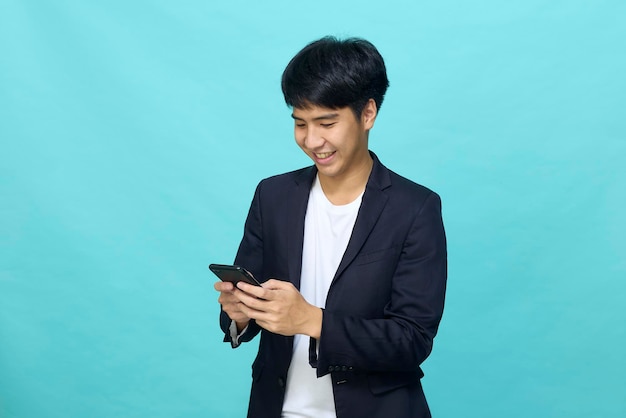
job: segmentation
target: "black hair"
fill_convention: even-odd
[[[343,40],[328,36],[309,44],[293,57],[283,72],[281,86],[287,105],[296,108],[306,108],[312,105],[335,109],[349,106],[358,118],[369,99],[373,99],[380,110],[389,83],[383,58],[373,44],[361,38],[350,38]]]

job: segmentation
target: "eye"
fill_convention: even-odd
[[[336,122],[331,122],[333,123],[323,123],[319,125],[325,128],[330,128],[336,124]]]
[[[304,123],[295,123],[295,126],[299,128],[302,128],[306,126]]]

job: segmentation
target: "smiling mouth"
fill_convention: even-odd
[[[325,159],[331,156],[335,152],[326,152],[324,153],[315,153],[315,156],[319,159]]]

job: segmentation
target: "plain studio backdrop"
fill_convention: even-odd
[[[291,57],[305,44],[327,34],[364,37],[376,44],[386,61],[391,85],[371,136],[370,146],[391,169],[441,193],[449,244],[449,282],[446,309],[431,357],[425,363],[424,387],[435,418],[568,417],[626,417],[626,111],[626,4],[622,1],[531,0],[497,1],[260,1],[108,2],[0,0],[0,416],[9,418],[82,417],[244,417],[257,342],[235,350],[220,341],[217,296],[207,264],[232,262],[255,186],[261,178],[311,164],[293,142],[292,121],[279,89],[280,74]]]

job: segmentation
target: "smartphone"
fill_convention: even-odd
[[[209,269],[219,277],[222,281],[226,281],[231,282],[236,285],[237,282],[241,281],[258,286],[262,285],[255,279],[251,273],[244,268],[236,265],[209,264]]]

